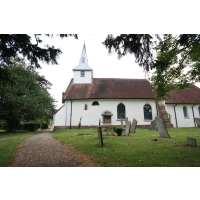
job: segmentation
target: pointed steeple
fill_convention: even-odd
[[[93,69],[89,67],[88,62],[86,50],[85,43],[84,44],[81,56],[79,61],[79,65],[72,70],[74,71],[78,71],[83,70],[86,71],[84,70],[89,71]]]

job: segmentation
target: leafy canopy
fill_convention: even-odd
[[[112,35],[108,35],[106,39],[103,43],[111,54],[113,49],[118,55],[119,59],[124,56],[128,54],[134,54],[136,59],[135,62],[139,64],[144,70],[146,74],[151,70],[155,70],[155,72],[151,78],[151,84],[155,86],[156,98],[160,99],[165,96],[169,96],[170,98],[169,92],[175,89],[181,90],[189,87],[193,83],[200,82],[200,34],[181,34],[177,36],[173,36],[170,34],[165,34],[163,39],[158,35],[153,36],[148,34],[122,34],[116,37]],[[157,41],[159,44],[155,46]]]
[[[0,81],[5,83],[10,82],[12,82],[10,78],[9,74],[3,67],[7,65],[12,65],[13,63],[13,58],[18,59],[25,58],[29,61],[31,66],[35,68],[41,68],[39,61],[40,62],[41,61],[46,63],[49,64],[49,63],[54,64],[58,64],[57,60],[62,52],[60,49],[57,49],[53,46],[50,47],[48,44],[43,44],[43,42],[41,38],[41,34],[35,34],[35,41],[34,43],[34,39],[30,36],[26,34],[0,34]],[[58,36],[61,38],[68,37],[70,36],[76,38],[74,39],[78,39],[78,38],[77,34],[59,34]],[[47,34],[45,35],[48,37],[53,37],[53,35]]]
[[[46,90],[51,87],[51,83],[44,78],[46,77],[41,76],[33,69],[28,68],[24,61],[13,61],[12,65],[7,66],[3,67],[11,72],[11,78],[14,83],[13,85],[7,84],[6,85],[0,84],[0,120],[7,120],[8,131],[12,132],[16,130],[18,125],[20,121],[29,121],[38,119],[46,116],[52,115],[55,110],[55,104],[54,106],[55,101]]]

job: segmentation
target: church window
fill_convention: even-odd
[[[188,115],[187,108],[188,107],[184,106],[183,107],[184,118],[188,118]]]
[[[144,114],[144,120],[152,120],[152,109],[150,105],[146,103],[143,108]]]
[[[88,108],[87,104],[85,104],[84,109],[84,110],[88,110]]]
[[[97,101],[95,101],[91,104],[94,106],[100,105],[99,104],[99,102]]]
[[[120,103],[117,107],[117,118],[119,119],[123,118],[121,119],[125,119],[125,108],[124,104]]]
[[[85,77],[85,71],[81,71],[81,77]]]
[[[199,115],[200,117],[200,106],[198,107]]]

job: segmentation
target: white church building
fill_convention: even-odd
[[[101,119],[101,127],[120,126],[121,124],[121,117],[124,121],[127,116],[131,123],[134,117],[137,121],[137,128],[149,128],[150,124],[155,118],[156,116],[160,116],[164,120],[166,127],[194,127],[196,126],[194,118],[200,118],[200,88],[194,85],[190,86],[189,88],[182,91],[176,91],[170,92],[172,99],[165,98],[161,101],[156,101],[153,91],[153,88],[147,79],[132,79],[110,78],[93,78],[93,69],[89,67],[88,62],[85,45],[84,44],[78,67],[73,68],[74,78],[71,80],[67,89],[62,95],[62,105],[53,116],[53,120],[51,130],[52,131],[62,128],[71,129],[75,129],[78,125],[81,117],[81,122],[82,128],[95,128],[99,123],[99,119]]]

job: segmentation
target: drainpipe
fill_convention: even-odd
[[[195,103],[192,107],[193,116],[194,122],[195,128],[196,126],[195,120],[193,107],[195,106]]]
[[[70,128],[71,130],[71,125],[72,113],[72,99],[71,101],[71,108],[70,121]]]
[[[176,127],[178,128],[177,120],[176,113],[175,106],[177,106],[177,103],[174,107],[175,118],[176,122]]]
[[[155,102],[156,106],[157,115],[158,117],[158,112],[157,103],[158,101]]]

